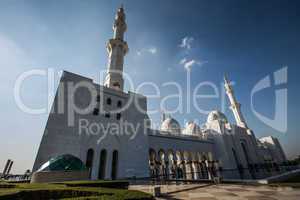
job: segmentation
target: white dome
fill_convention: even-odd
[[[180,134],[181,130],[180,125],[177,120],[174,119],[170,117],[169,117],[162,122],[160,130],[165,131],[172,132],[170,133]]]
[[[191,135],[201,135],[202,133],[200,127],[194,122],[189,122],[186,127],[184,133],[184,134]]]
[[[210,112],[208,116],[207,121],[208,123],[216,120],[226,123],[228,122],[227,118],[226,118],[225,114],[224,114],[221,112],[216,110],[211,112]]]

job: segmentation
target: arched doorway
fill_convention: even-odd
[[[183,156],[183,158],[185,162],[185,167],[186,179],[191,180],[193,179],[193,174],[192,161],[192,157],[190,152],[186,151],[184,151]]]
[[[150,150],[149,148],[149,161],[150,177],[153,178],[157,178],[157,173],[158,175],[157,171],[158,173],[157,167],[156,154],[155,150],[151,148]]]
[[[204,154],[206,153],[203,153],[202,158],[202,171],[201,169],[202,173],[202,177],[205,179],[210,179],[210,176],[208,170],[208,160],[206,155]]]
[[[176,162],[174,153],[172,149],[170,149],[169,151],[168,149],[167,156],[167,179],[175,179],[176,177]]]
[[[160,149],[158,153],[158,157],[159,169],[159,177],[157,178],[161,179],[165,179],[166,177],[166,168],[167,170],[166,165],[166,154],[164,150],[162,149]]]
[[[89,171],[89,177],[91,177],[91,176],[93,165],[94,150],[91,148],[89,150],[88,148],[86,159],[86,166]]]
[[[175,152],[176,158],[176,167],[177,165],[176,178],[179,179],[185,179],[185,164],[184,160],[183,153],[179,151],[177,151]]]
[[[118,162],[118,151],[116,150],[114,150],[112,156],[112,168],[111,175],[111,179],[114,180],[117,178]]]
[[[105,149],[103,149],[100,154],[100,158],[99,167],[98,179],[104,179],[105,177],[106,166],[107,152]]]

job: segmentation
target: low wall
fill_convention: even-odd
[[[274,183],[287,181],[292,178],[298,176],[300,176],[300,169],[296,169],[298,170],[295,170],[288,172],[275,176],[270,177],[265,179],[266,180],[259,180],[258,182],[262,184],[265,184]]]
[[[89,178],[89,173],[86,169],[86,171],[45,171],[37,172],[33,173],[31,179],[31,183],[45,183],[56,182],[71,181],[84,180],[88,180]]]

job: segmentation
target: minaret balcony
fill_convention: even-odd
[[[113,49],[114,48],[118,46],[121,46],[123,50],[124,55],[128,53],[129,50],[127,42],[123,41],[124,40],[114,39],[110,39],[107,44],[107,50],[109,54]]]

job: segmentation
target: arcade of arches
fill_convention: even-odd
[[[214,161],[210,152],[198,152],[180,151],[166,150],[160,149],[157,151],[151,148],[149,150],[149,161],[150,177],[158,179],[167,179],[165,180],[174,179],[196,180],[203,179],[210,179],[215,176],[217,176],[218,170],[218,161]]]

